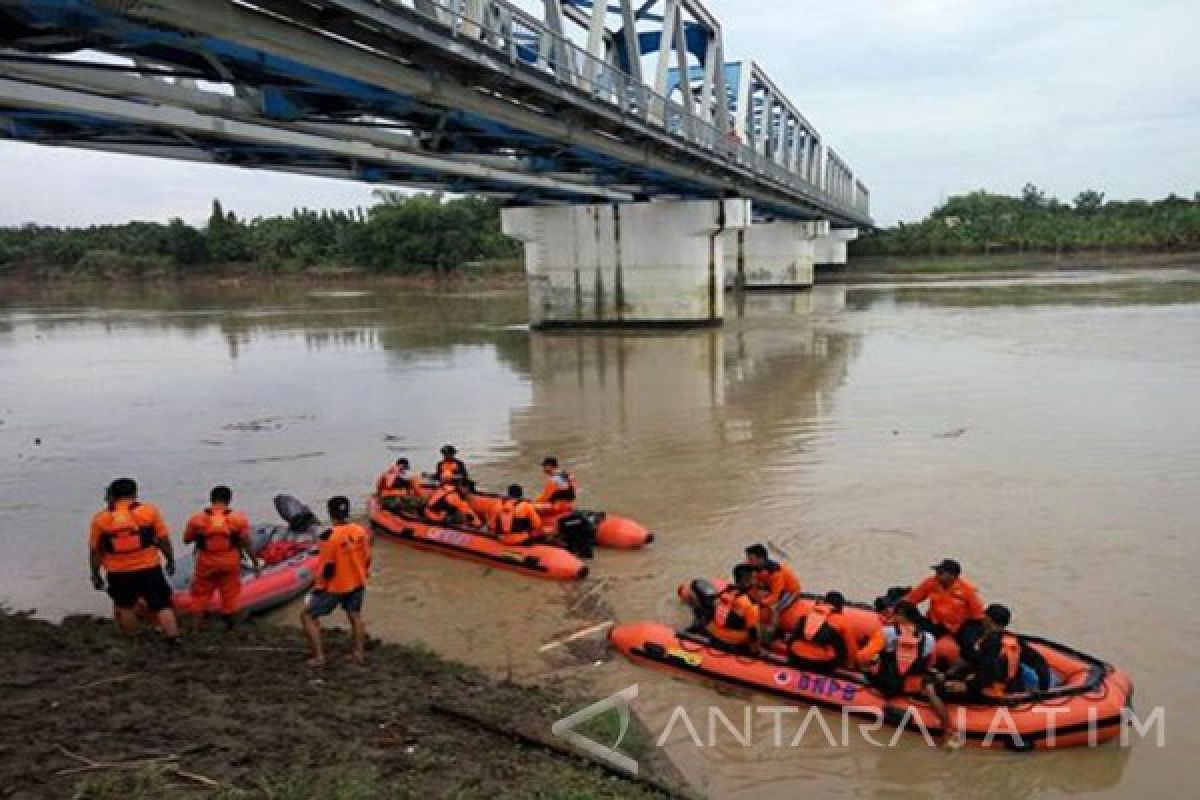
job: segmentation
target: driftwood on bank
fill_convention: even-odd
[[[68,776],[82,773],[107,770],[139,770],[145,768],[159,768],[178,777],[212,788],[225,788],[224,784],[200,774],[188,771],[178,766],[179,756],[175,754],[169,754],[114,760],[100,761],[80,755],[68,749],[59,743],[54,746],[65,756],[82,765],[58,770],[55,774],[61,776]]]

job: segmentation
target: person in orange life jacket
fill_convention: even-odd
[[[952,636],[957,644],[963,657],[969,660],[974,652],[975,641],[983,631],[982,622],[984,609],[982,600],[974,585],[961,576],[961,565],[953,559],[946,559],[932,567],[934,575],[927,578],[907,593],[903,599],[917,606],[928,599],[929,605],[927,614],[920,622],[923,628],[931,632],[937,637]]]
[[[195,563],[190,591],[192,596],[194,625],[197,631],[214,592],[220,592],[222,614],[227,627],[232,628],[238,620],[238,602],[241,590],[241,568],[243,557],[249,561],[256,576],[262,573],[250,550],[250,523],[244,514],[230,509],[233,493],[227,486],[215,486],[210,493],[210,506],[190,517],[185,527],[184,542],[195,545]]]
[[[483,523],[464,497],[458,480],[453,478],[444,478],[427,500],[423,512],[427,521],[435,523],[480,528]]]
[[[460,481],[463,486],[471,486],[466,464],[456,457],[457,449],[452,445],[448,444],[442,447],[440,451],[442,458],[435,467],[434,476],[434,481],[439,484],[448,478]]]
[[[543,521],[533,505],[523,497],[523,488],[515,484],[508,487],[507,496],[500,504],[489,522],[489,528],[501,544],[512,546],[520,546],[529,544],[543,537]]]
[[[410,464],[407,458],[397,458],[394,465],[390,466],[379,478],[376,485],[377,495],[384,500],[395,497],[409,497],[417,494],[421,483],[417,477],[409,475]]]
[[[769,559],[767,548],[761,544],[754,544],[745,549],[746,563],[754,568],[756,593],[754,598],[761,606],[764,634],[770,634],[780,615],[799,597],[801,590],[801,583],[789,565]],[[768,635],[763,638],[768,640],[772,637]]]
[[[944,696],[960,696],[975,702],[989,698],[993,699],[1028,691],[1022,676],[1022,665],[1028,665],[1037,676],[1037,689],[1044,690],[1050,686],[1050,672],[1044,657],[1034,649],[1021,641],[1018,636],[1007,631],[1011,618],[1011,611],[1002,604],[992,604],[984,611],[983,632],[975,643],[975,655],[968,660],[971,664],[966,673],[945,681],[943,685]]]
[[[891,610],[891,621],[876,631],[859,653],[858,660],[872,686],[886,697],[919,694],[931,705],[941,724],[943,735],[947,735],[951,729],[948,713],[936,690],[932,669],[936,640],[932,634],[920,628],[921,615],[913,603],[902,600]]]
[[[89,533],[89,562],[92,584],[96,590],[106,590],[113,602],[115,620],[120,630],[127,635],[135,634],[138,622],[136,607],[140,600],[154,616],[170,645],[179,645],[178,623],[172,606],[172,591],[163,573],[162,557],[167,575],[173,575],[175,570],[174,556],[168,529],[157,506],[137,501],[137,483],[128,477],[112,481],[105,493],[106,507],[92,517]]]
[[[755,568],[747,564],[738,564],[733,571],[734,583],[721,591],[716,600],[712,615],[705,628],[716,646],[735,652],[753,653],[758,647],[760,621],[760,608],[751,595],[754,590]]]
[[[307,664],[316,667],[324,665],[325,661],[319,619],[340,607],[345,611],[351,627],[353,648],[350,659],[359,664],[364,663],[366,634],[362,611],[371,560],[371,547],[369,534],[362,526],[348,521],[351,503],[345,496],[336,496],[329,499],[327,506],[332,526],[319,536],[319,560],[315,587],[308,597],[300,619],[313,654]]]
[[[822,669],[857,665],[858,649],[854,634],[843,614],[845,599],[839,591],[830,591],[810,611],[800,618],[787,638],[788,659],[797,667]]]
[[[560,469],[557,458],[549,456],[544,458],[541,465],[546,481],[540,494],[535,498],[534,503],[546,511],[551,511],[556,514],[566,514],[572,512],[577,496],[578,488],[574,479],[567,471]]]

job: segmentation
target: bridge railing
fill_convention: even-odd
[[[523,65],[551,75],[558,84],[585,95],[594,101],[606,103],[643,123],[658,127],[674,138],[789,189],[819,199],[832,206],[868,215],[868,193],[859,181],[856,192],[813,182],[731,135],[674,100],[660,94],[611,63],[595,57],[566,37],[550,29],[540,20],[503,0],[383,0],[382,5],[402,8],[449,30],[453,37],[466,39],[502,55],[513,66]],[[722,107],[714,113],[726,113]]]

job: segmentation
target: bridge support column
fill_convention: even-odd
[[[815,263],[823,265],[845,265],[847,261],[847,243],[858,238],[858,230],[853,228],[840,228],[829,231],[828,235],[818,238],[815,243]]]
[[[510,208],[502,211],[503,233],[524,243],[530,298],[531,322],[535,328],[578,327],[700,326],[721,324],[724,312],[725,237],[749,224],[751,202],[740,199],[700,201],[635,203],[578,206]]]
[[[818,237],[828,234],[828,222],[777,221],[753,225],[727,237],[726,265],[727,269],[726,284],[736,289],[808,289],[814,284],[815,243]]]

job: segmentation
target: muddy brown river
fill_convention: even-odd
[[[440,444],[454,442],[483,484],[537,483],[540,457],[555,453],[578,475],[585,506],[619,511],[647,523],[659,541],[642,553],[600,552],[585,586],[553,585],[379,542],[367,613],[373,634],[429,647],[521,681],[569,682],[599,695],[638,684],[635,710],[657,736],[680,705],[700,729],[703,748],[677,726],[663,745],[686,776],[714,798],[1168,796],[1194,795],[1200,720],[1198,607],[1200,456],[1200,268],[818,287],[810,293],[732,298],[723,329],[687,333],[530,334],[523,292],[424,293],[371,284],[354,291],[279,289],[0,290],[0,601],[50,617],[108,609],[87,579],[86,523],[110,478],[132,474],[177,530],[215,482],[229,482],[252,517],[272,519],[271,495],[292,492],[318,508],[331,493],[352,494],[358,511],[377,473],[400,453],[431,467]],[[1123,666],[1134,678],[1138,713],[1165,708],[1165,741],[1030,755],[929,749],[914,735],[882,748],[853,735],[845,746],[812,735],[789,747],[799,718],[785,719],[783,747],[774,746],[771,717],[756,714],[749,747],[721,728],[708,737],[709,706],[738,721],[745,707],[774,705],[760,696],[679,682],[606,655],[600,644],[539,652],[539,645],[605,618],[685,620],[673,592],[687,578],[722,574],[754,540],[787,553],[808,589],[840,588],[850,597],[869,600],[888,585],[913,583],[942,557],[957,557],[986,598],[1014,608],[1014,627],[1059,640]],[[294,622],[294,607],[274,618]]]

